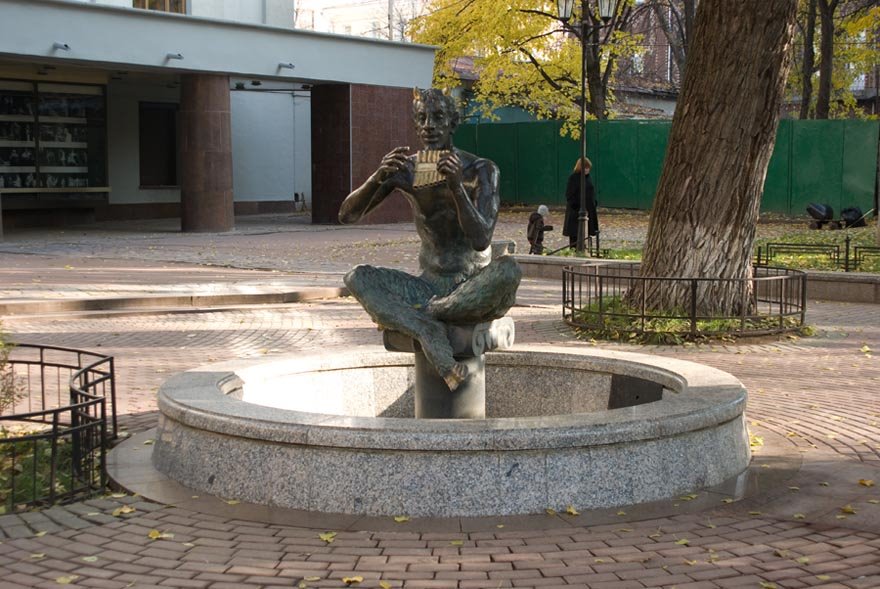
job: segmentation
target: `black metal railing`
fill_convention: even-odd
[[[606,248],[601,248],[600,244],[599,235],[594,236],[588,236],[585,240],[585,252],[587,257],[594,258],[608,258],[610,254],[610,249]],[[551,251],[547,251],[545,255],[554,255],[565,250],[574,250],[576,249],[574,245],[566,245]]]
[[[593,264],[566,267],[563,271],[563,319],[573,326],[600,331],[614,330],[621,333],[642,334],[675,332],[684,339],[721,336],[764,335],[797,330],[804,326],[806,307],[806,273],[797,270],[759,266],[753,268],[753,277],[746,279],[643,277],[639,276],[639,264]],[[737,312],[700,312],[700,301],[721,293],[738,297]],[[674,309],[656,310],[651,304],[651,300],[668,300],[671,293],[678,293],[674,298],[681,303]]]
[[[117,437],[114,361],[112,357],[77,349],[27,344],[13,346],[8,360],[9,382],[14,388],[7,407],[0,417],[0,462],[0,504],[9,510],[73,501],[102,491],[107,484],[106,451],[109,441]]]
[[[864,263],[873,257],[880,257],[880,246],[852,246],[851,237],[846,235],[841,249],[841,244],[803,244],[771,242],[757,248],[755,261],[756,265],[768,265],[779,255],[812,255],[827,258],[829,263],[833,267],[842,269],[847,272],[860,270],[864,267]]]

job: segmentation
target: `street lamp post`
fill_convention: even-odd
[[[586,170],[583,164],[586,158],[586,78],[587,28],[587,6],[588,0],[581,0],[581,60],[580,129],[581,144],[580,163],[581,174],[577,240],[576,245],[577,252],[583,253],[585,249],[587,221],[586,198]],[[598,0],[600,18],[606,26],[616,11],[617,0]],[[557,5],[559,16],[563,21],[568,22],[572,15],[575,0],[557,0]]]

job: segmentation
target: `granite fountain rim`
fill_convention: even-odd
[[[274,376],[328,370],[384,368],[410,366],[414,356],[404,353],[390,353],[380,346],[362,346],[350,352],[339,351],[228,361],[206,365],[175,375],[159,388],[158,403],[162,415],[190,427],[269,442],[364,449],[427,450],[437,451],[534,450],[596,446],[650,440],[713,427],[741,417],[748,394],[740,381],[725,371],[685,360],[617,350],[581,349],[557,346],[516,346],[510,350],[487,353],[487,366],[548,366],[639,377],[661,383],[672,392],[659,401],[631,407],[586,413],[530,417],[510,417],[467,420],[344,416],[279,409],[246,402],[234,397],[244,380],[270,379]]]

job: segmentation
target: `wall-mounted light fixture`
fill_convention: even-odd
[[[54,42],[51,49],[55,50],[66,51],[70,51],[70,47],[67,43],[55,42]]]
[[[182,54],[180,53],[167,53],[166,58],[169,60],[183,60],[184,58]]]
[[[293,63],[287,62],[282,62],[278,64],[278,68],[281,69],[288,69],[292,70],[295,69],[295,65]]]

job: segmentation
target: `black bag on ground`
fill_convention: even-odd
[[[846,228],[855,227],[865,227],[866,223],[864,218],[865,216],[861,209],[857,207],[850,207],[842,210],[841,213],[841,218]]]
[[[833,218],[834,212],[831,206],[826,204],[810,203],[806,209],[809,215],[814,219],[821,222],[829,221]]]

